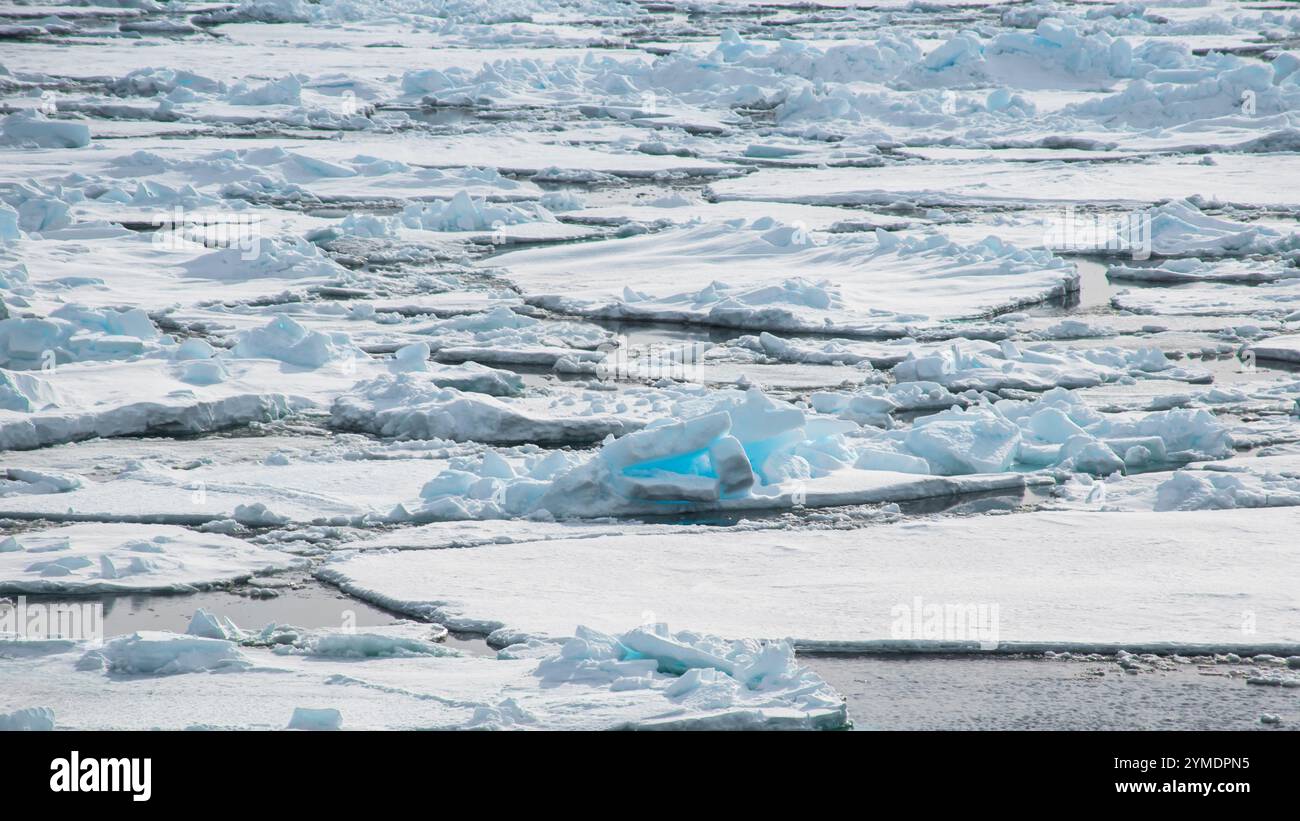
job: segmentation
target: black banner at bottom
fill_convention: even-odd
[[[440,781],[449,789],[491,788],[494,802],[503,785],[555,785],[583,781],[584,798],[596,798],[604,785],[610,797],[624,802],[633,783],[646,800],[684,780],[701,786],[712,778],[789,788],[794,795],[839,784],[852,791],[868,786],[918,798],[927,805],[948,800],[967,802],[981,794],[1132,800],[1134,796],[1194,798],[1226,806],[1258,795],[1275,799],[1292,793],[1295,735],[1280,730],[1243,733],[871,732],[812,734],[503,733],[413,734],[367,732],[185,733],[16,733],[0,735],[4,791],[7,805],[55,809],[100,805],[120,811],[186,810],[254,800],[259,808],[313,809],[423,794]],[[544,793],[510,789],[524,801],[537,801]]]

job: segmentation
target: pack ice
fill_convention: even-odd
[[[818,675],[798,663],[789,643],[727,640],[689,631],[673,632],[660,623],[613,634],[578,626],[572,640],[539,648],[507,648],[499,658],[465,657],[410,637],[411,628],[370,635],[331,632],[302,639],[296,629],[278,624],[238,641],[199,635],[142,631],[109,639],[98,647],[57,647],[8,659],[0,676],[12,700],[39,705],[1,718],[5,729],[181,729],[617,729],[840,729],[850,726],[843,701]],[[0,653],[19,649],[14,642],[0,642]],[[147,688],[151,707],[143,710],[140,694]],[[44,678],[53,686],[34,686]]]
[[[1047,650],[1300,653],[1292,532],[1300,435],[1300,196],[1300,15],[1259,4],[1205,1],[776,5],[578,0],[239,0],[222,4],[9,4],[0,11],[0,596],[117,597],[104,642],[0,636],[0,729],[844,728],[854,712],[800,651],[1043,652]],[[998,624],[917,634],[891,613],[935,605],[998,611]],[[349,632],[332,620],[336,604],[380,622]],[[152,595],[202,594],[182,619]]]

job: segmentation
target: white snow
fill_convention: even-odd
[[[1140,642],[1300,642],[1290,611],[1297,562],[1290,533],[1294,512],[1277,509],[1209,512],[1131,513],[1066,512],[896,523],[854,530],[819,531],[810,539],[788,531],[616,536],[489,546],[466,550],[423,550],[381,555],[363,554],[327,565],[319,574],[354,594],[395,609],[433,618],[453,629],[567,637],[576,613],[598,629],[651,610],[656,618],[688,621],[720,635],[783,637],[847,648],[881,641],[927,637],[894,634],[895,606],[910,606],[916,597],[936,604],[998,604],[1000,617],[998,641],[1111,643]],[[1242,612],[1257,613],[1258,634],[1242,633]]]
[[[0,673],[0,685],[11,699],[23,704],[41,692],[43,708],[3,716],[5,728],[49,728],[56,713],[63,729],[453,729],[840,729],[849,725],[843,699],[816,674],[799,665],[789,644],[732,640],[655,625],[609,634],[578,627],[574,639],[533,658],[484,658],[411,654],[366,660],[287,654],[222,640],[154,632],[115,637],[95,651],[67,650],[8,658]]]
[[[201,534],[175,526],[85,523],[47,529],[21,532],[5,539],[0,554],[0,593],[57,594],[74,595],[147,592],[182,593],[246,579],[255,574],[285,570],[299,563],[293,557],[218,534]]]
[[[1287,361],[1300,361],[1300,334],[1290,334],[1264,339],[1249,345],[1248,350],[1252,351],[1257,357]]]
[[[6,5],[0,23],[0,168],[0,593],[82,596],[205,592],[193,610],[143,623],[144,598],[113,614],[132,623],[106,642],[0,640],[0,729],[841,728],[849,722],[843,699],[795,659],[791,647],[864,650],[1299,647],[1288,509],[1298,504],[1300,197],[1300,15],[1219,0],[1104,4],[1075,0],[973,6],[956,0],[796,3],[761,0],[649,4],[623,0],[246,0],[212,4]],[[281,623],[318,583],[304,573],[421,620],[339,629]],[[994,631],[919,632],[896,616],[936,606],[1001,617]],[[440,623],[491,636],[498,658],[463,656]],[[281,615],[264,627],[240,628],[246,604]],[[239,592],[257,597],[225,615],[219,602]]]
[[[764,220],[707,224],[600,243],[510,252],[489,260],[525,288],[529,301],[546,307],[591,316],[709,324],[764,330],[782,329],[821,332],[856,330],[893,323],[973,317],[1047,299],[1074,288],[1075,276],[1072,266],[1046,252],[1021,250],[991,237],[973,246],[958,246],[937,235],[900,239],[878,230],[874,237],[843,235],[817,236],[798,226]],[[728,281],[735,266],[742,265],[747,274],[741,282]],[[708,281],[709,285],[697,290],[691,286]]]

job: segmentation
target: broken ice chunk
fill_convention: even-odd
[[[329,708],[311,708],[295,707],[292,716],[288,725],[288,729],[319,731],[329,731],[342,729],[342,715],[337,709]]]

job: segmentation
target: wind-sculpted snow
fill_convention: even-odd
[[[1260,318],[1287,318],[1300,314],[1300,279],[1290,277],[1252,287],[1245,287],[1229,282],[1196,282],[1175,288],[1152,289],[1148,288],[1119,290],[1112,296],[1111,301],[1116,308],[1140,314],[1164,315],[1239,316],[1245,315]]]
[[[1084,202],[1099,208],[1122,209],[1125,220],[1142,219],[1127,237],[1121,252],[1144,251],[1130,247],[1133,241],[1143,243],[1148,226],[1144,209],[1172,200],[1213,196],[1215,204],[1289,211],[1300,205],[1298,197],[1270,183],[1276,173],[1291,174],[1298,168],[1295,153],[1278,153],[1262,163],[1259,158],[1227,151],[1193,162],[1174,157],[1152,157],[1140,163],[1070,163],[1048,154],[1041,161],[1027,162],[994,156],[983,162],[929,163],[897,163],[877,169],[764,169],[741,178],[710,183],[709,189],[714,198],[789,202],[797,204],[882,207],[903,204],[928,208],[1056,208],[1053,220],[1069,224],[1069,208]],[[1076,215],[1076,232],[1068,239],[1083,251],[1115,252],[1107,248],[1108,230],[1116,225],[1115,218],[1098,220],[1099,229]],[[1038,222],[1034,244],[1049,240],[1054,225]],[[1186,240],[1190,238],[1184,227],[1171,220],[1167,225]],[[1210,245],[1223,237],[1220,230],[1209,232]],[[1254,237],[1241,237],[1247,247]]]
[[[951,243],[939,235],[899,238],[879,230],[874,237],[812,234],[802,227],[763,220],[707,224],[596,244],[531,249],[497,256],[489,262],[522,286],[533,304],[588,316],[669,321],[752,329],[864,333],[905,324],[977,316],[1047,299],[1075,288],[1074,267],[1048,252],[1017,249],[992,237],[970,247]],[[728,282],[736,265],[744,266],[744,280]],[[700,290],[679,290],[708,279],[712,281]]]
[[[1300,237],[1293,233],[1287,235],[1267,226],[1249,224],[1205,214],[1196,204],[1185,200],[1175,200],[1149,210],[1144,216],[1150,223],[1151,252],[1156,255],[1173,257],[1194,254],[1214,256],[1289,252],[1300,249]]]

